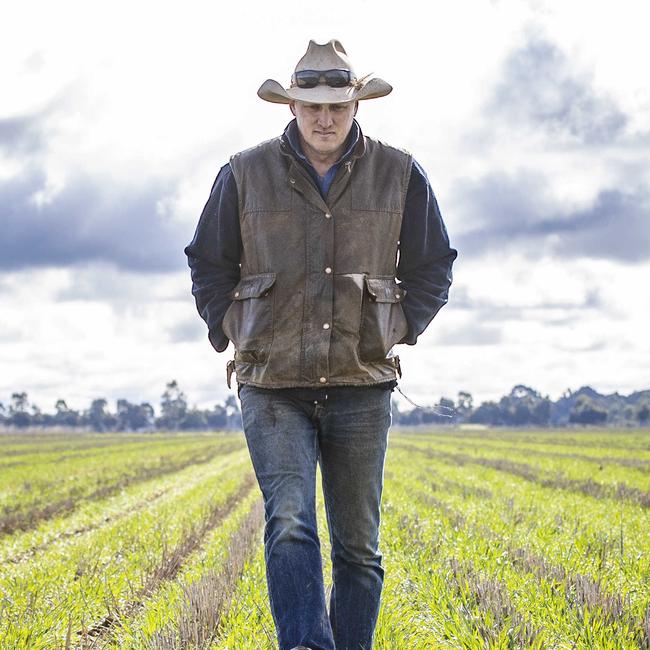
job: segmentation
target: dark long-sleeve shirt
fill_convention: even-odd
[[[402,221],[396,277],[407,293],[402,305],[408,325],[408,334],[400,343],[414,345],[417,339],[447,300],[452,277],[451,269],[457,253],[450,245],[446,229],[433,191],[422,167],[414,159],[409,182]],[[239,218],[237,186],[230,165],[226,164],[220,170],[199,220],[193,240],[185,249],[191,271],[195,299],[198,311],[208,326],[210,342],[219,353],[227,348],[228,340],[221,327],[223,317],[231,302],[229,294],[240,279],[240,254],[242,246]],[[320,177],[301,151],[295,119],[286,127],[285,136],[297,158],[307,169],[324,197],[339,165],[344,163],[353,150],[357,138],[362,137],[356,120],[353,124],[344,155],[324,177]]]

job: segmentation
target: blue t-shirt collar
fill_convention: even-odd
[[[287,125],[284,134],[287,142],[297,158],[301,161],[317,185],[323,197],[325,197],[340,165],[350,157],[356,146],[359,140],[361,131],[356,119],[354,119],[348,137],[345,150],[341,157],[334,163],[326,173],[324,177],[320,177],[304,153],[300,141],[296,118]]]

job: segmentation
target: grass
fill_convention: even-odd
[[[650,648],[650,431],[466,431],[449,429],[392,432],[386,464],[381,539],[386,574],[381,611],[375,638],[375,650],[543,648],[563,649]],[[263,511],[243,438],[240,434],[33,435],[0,437],[0,616],[0,648],[67,648],[159,649],[194,648],[271,650],[277,647],[266,591],[262,539]],[[318,510],[327,589],[331,585],[329,550],[322,495],[318,492]]]

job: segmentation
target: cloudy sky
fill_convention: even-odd
[[[290,118],[288,108],[259,101],[255,90],[269,76],[286,84],[309,39],[341,39],[360,74],[373,72],[395,86],[391,96],[362,103],[357,116],[365,133],[410,150],[428,173],[459,256],[449,302],[415,346],[398,348],[405,374],[401,388],[416,401],[431,402],[467,389],[479,400],[497,397],[522,382],[554,397],[586,383],[605,393],[650,388],[650,336],[650,107],[648,13],[644,0],[618,2],[469,0],[422,3],[360,0],[326,5],[289,0],[251,2],[20,2],[4,10],[0,36],[0,400],[7,404],[13,391],[23,390],[46,412],[63,396],[73,408],[85,408],[94,397],[158,402],[167,381],[176,378],[191,402],[205,407],[227,397],[224,367],[232,352],[214,353],[194,305],[183,248],[190,240],[216,173],[232,153],[279,134]]]

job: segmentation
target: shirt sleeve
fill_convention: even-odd
[[[448,235],[434,194],[427,177],[421,166],[414,159],[407,192],[400,236],[399,259],[396,274],[401,286],[407,291],[406,296],[402,304],[409,328],[408,334],[399,342],[413,345],[437,313],[448,302],[448,291],[452,281],[452,266],[458,252],[450,246]]]
[[[192,241],[184,250],[191,270],[192,286],[192,293],[195,299],[198,312],[208,326],[208,337],[213,347],[219,352],[225,351],[229,342],[222,329],[222,322],[226,311],[231,303],[230,293],[240,278],[241,234],[239,221],[238,196],[236,184],[230,165],[226,164],[220,171],[214,183],[208,200],[202,212]]]

